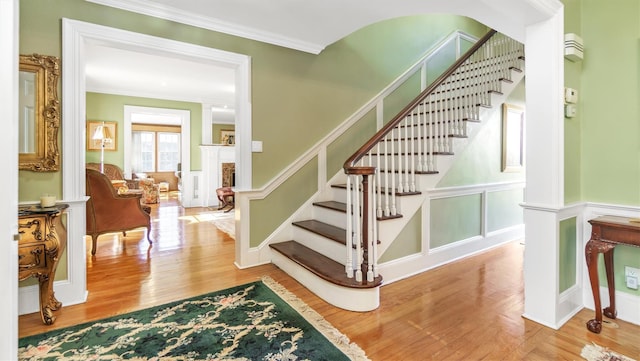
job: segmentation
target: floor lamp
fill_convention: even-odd
[[[102,124],[97,126],[95,131],[92,137],[93,140],[99,140],[101,143],[101,166],[100,170],[104,175],[104,151],[105,145],[112,142],[112,135],[110,129],[106,126],[104,122]]]

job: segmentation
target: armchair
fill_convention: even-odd
[[[88,168],[86,170],[86,194],[90,196],[86,206],[86,234],[91,236],[92,240],[92,247],[91,254],[95,256],[97,245],[97,239],[101,234],[115,232],[122,232],[126,237],[126,231],[137,228],[146,227],[147,231],[147,241],[152,244],[150,237],[150,225],[151,225],[149,213],[151,207],[141,205],[140,199],[141,193],[132,193],[118,194],[108,178],[99,171]]]
[[[114,164],[104,163],[104,174],[109,180],[114,181],[124,181],[128,189],[137,189],[138,187],[137,181],[130,179],[126,179],[124,178],[122,169],[118,166]],[[95,170],[100,171],[101,167],[101,163],[87,163],[86,168]]]

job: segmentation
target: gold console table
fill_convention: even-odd
[[[18,248],[19,279],[20,281],[33,277],[37,278],[39,282],[39,303],[42,322],[48,325],[53,324],[55,320],[53,313],[63,305],[54,296],[53,283],[59,259],[66,246],[66,230],[59,217],[69,205],[65,204],[58,204],[52,207],[43,208],[39,206],[20,207],[18,211],[18,226],[20,237]]]

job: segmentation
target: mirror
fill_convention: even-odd
[[[60,126],[60,108],[57,93],[57,85],[60,72],[60,63],[58,57],[33,54],[31,55],[20,55],[19,90],[19,169],[40,172],[47,172],[59,170],[58,130]]]

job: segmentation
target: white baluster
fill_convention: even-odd
[[[402,131],[401,124],[402,126],[402,121],[396,126],[397,134],[397,145],[398,149],[397,154],[397,172],[392,173],[392,177],[397,179],[397,188],[393,188],[400,193],[404,191],[403,184],[402,170],[403,166],[402,152],[403,150]]]
[[[418,136],[417,143],[417,171],[421,173],[424,169],[424,159],[422,150],[423,142],[422,138],[423,130],[423,125],[421,121],[422,114],[422,104],[424,103],[419,103],[414,111],[418,113],[414,116],[417,120],[416,128],[416,132]]]
[[[385,190],[387,194],[391,199],[390,212],[391,215],[395,215],[397,214],[395,194],[396,184],[396,178],[394,174],[396,170],[395,165],[396,161],[395,153],[396,143],[394,140],[394,135],[396,131],[397,127],[396,127],[389,133],[391,137],[391,150],[389,154],[391,161],[391,168],[387,170],[388,175],[391,181],[390,185]]]
[[[414,128],[415,124],[414,119],[414,115],[412,112],[410,119],[410,145],[411,143],[410,150],[410,164],[411,168],[410,177],[409,190],[414,193],[416,188],[415,185],[415,173],[416,169],[415,151],[414,146],[415,148],[415,133]]]
[[[373,188],[375,193],[371,197],[377,199],[376,205],[377,203],[376,212],[376,217],[382,217],[383,213],[382,204],[381,200],[382,194],[379,189]],[[376,151],[376,166],[378,170],[380,169],[381,159],[381,144],[379,141],[375,147]],[[377,171],[373,178],[379,183],[380,181],[380,177],[382,176],[380,171]]]
[[[433,100],[434,102],[433,96],[429,96],[429,121],[428,125],[429,133],[428,137],[429,141],[429,150],[428,148],[429,156],[429,171],[435,171],[434,165],[435,151],[435,138],[434,123],[433,125],[434,119],[434,105]]]
[[[409,127],[409,120],[406,116],[403,121],[404,125],[404,141],[403,139],[404,147],[404,156],[400,155],[404,158],[404,172],[403,177],[404,181],[403,186],[404,191],[406,192],[410,190],[409,184],[410,170],[410,166],[409,161],[411,156],[410,153],[410,148],[411,140],[409,136],[410,132]]]

